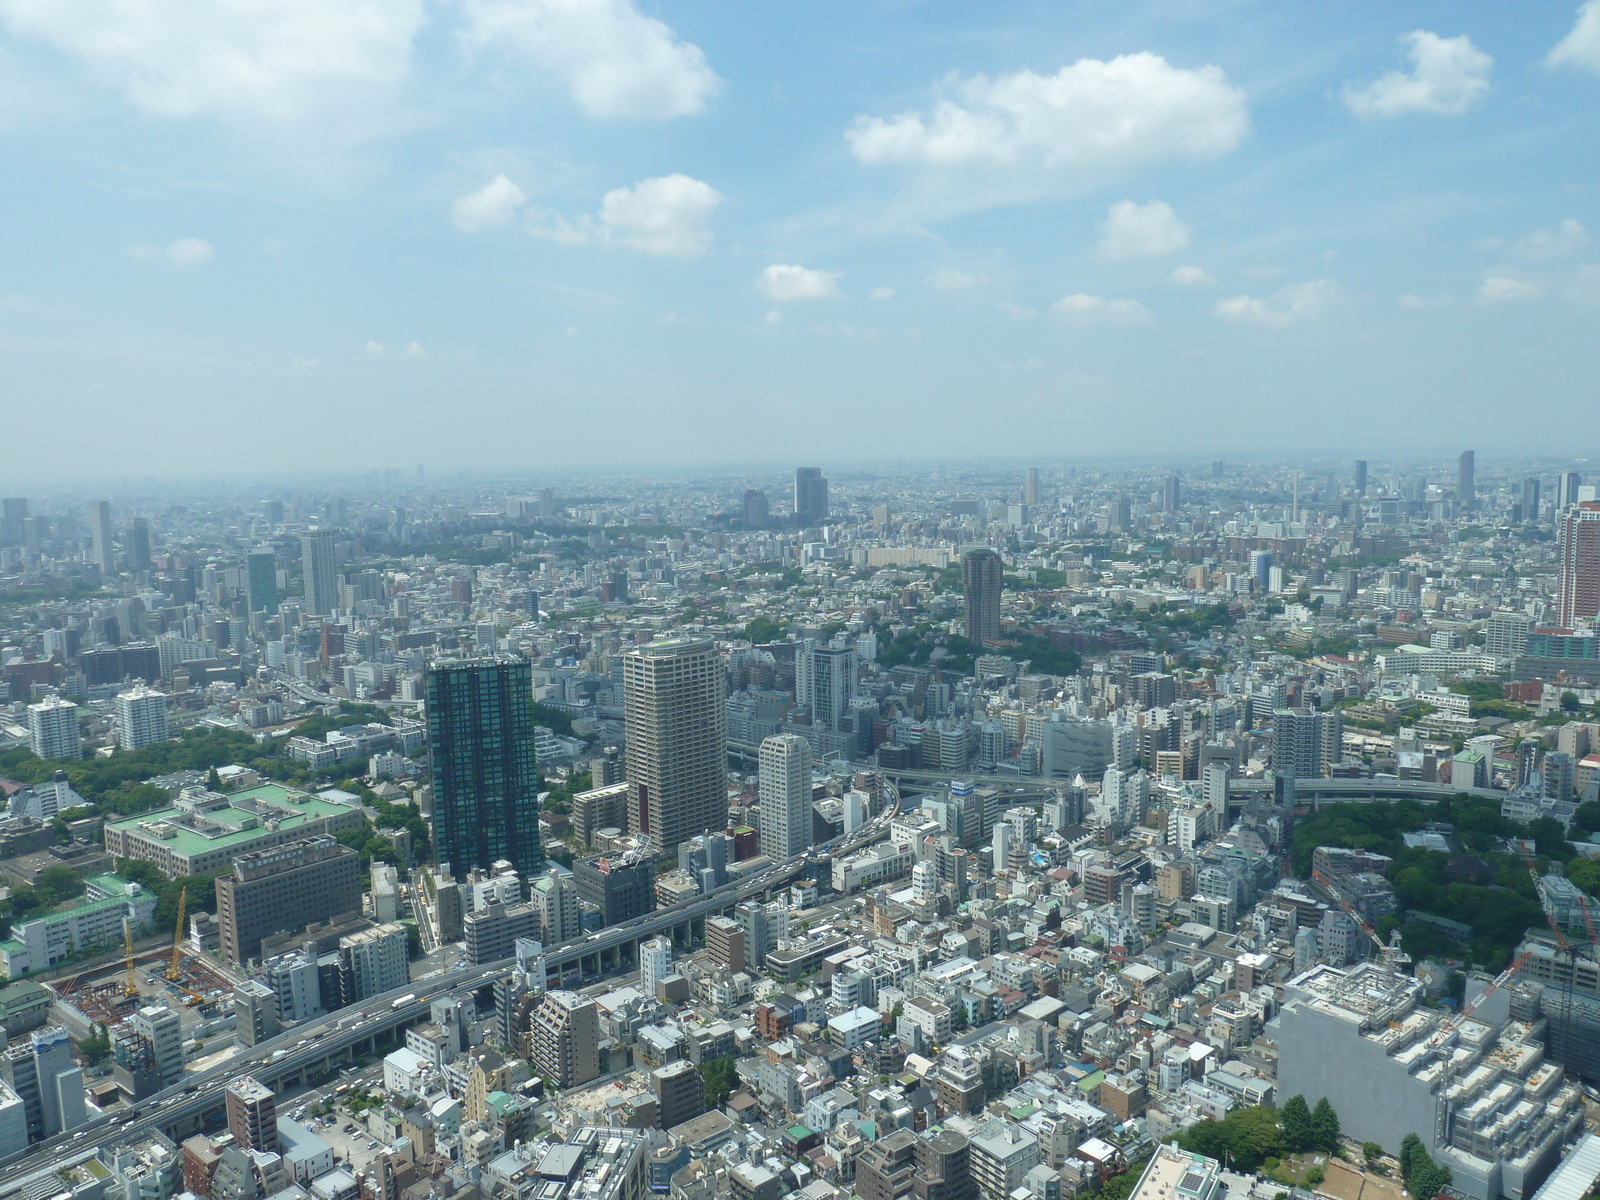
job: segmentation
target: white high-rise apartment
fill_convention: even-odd
[[[114,569],[114,552],[112,546],[111,506],[109,500],[96,500],[90,507],[91,559],[100,566],[103,573],[110,575]]]
[[[672,972],[672,944],[670,938],[661,936],[639,943],[639,961],[641,990],[652,999],[656,996],[658,982]]]
[[[806,639],[796,651],[795,660],[797,702],[809,710],[816,725],[833,733],[852,729],[850,702],[857,694],[858,657],[854,648],[835,644],[820,647],[813,639]]]
[[[628,780],[630,787],[629,822],[631,833],[648,835],[662,851],[670,851],[687,838],[725,827],[728,808],[726,773],[727,739],[724,668],[716,645],[709,639],[677,636],[634,647],[622,655]]]
[[[334,535],[332,529],[317,529],[301,536],[303,588],[307,613],[325,616],[333,612],[338,602],[338,576],[335,568]]]
[[[812,778],[810,745],[801,736],[789,734],[768,737],[761,743],[759,754],[760,841],[762,852],[775,861],[782,861],[802,852],[812,843]]]
[[[30,748],[37,757],[44,759],[79,759],[82,753],[82,746],[78,705],[57,696],[49,696],[28,708]]]
[[[115,702],[117,741],[119,748],[129,751],[168,740],[167,697],[164,693],[139,685],[117,695]]]

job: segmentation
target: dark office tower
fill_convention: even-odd
[[[1475,452],[1471,450],[1461,452],[1458,460],[1457,502],[1462,512],[1476,510],[1475,483]]]
[[[284,503],[280,500],[270,500],[264,504],[264,512],[267,522],[274,527],[282,524],[284,516]]]
[[[815,526],[825,521],[828,515],[828,483],[818,467],[799,467],[795,471],[794,504],[796,524],[803,528]]]
[[[762,489],[746,489],[743,496],[742,509],[743,528],[748,529],[764,528],[767,524],[769,519],[769,506],[767,496]]]
[[[1524,522],[1535,523],[1540,519],[1541,489],[1540,479],[1530,477],[1523,481],[1522,492],[1522,513]]]
[[[715,644],[709,640],[677,636],[635,647],[623,654],[623,675],[630,832],[651,836],[660,850],[669,854],[686,838],[722,829],[727,821],[725,672]]]
[[[1039,469],[1035,467],[1027,467],[1025,473],[1023,491],[1023,503],[1031,508],[1039,503]]]
[[[301,536],[303,591],[307,613],[324,616],[332,614],[338,602],[337,573],[335,568],[334,533],[332,529],[317,529]]]
[[[147,518],[137,517],[132,519],[130,527],[130,553],[133,569],[137,571],[147,571],[151,569],[152,563],[149,523]]]
[[[436,859],[460,875],[474,867],[489,868],[497,859],[509,860],[520,874],[534,874],[542,865],[532,714],[531,666],[525,659],[481,658],[439,662],[427,672],[426,701],[435,790],[433,819]]]
[[[1223,460],[1214,460],[1211,469],[1212,479],[1221,479],[1225,471],[1225,464]]]
[[[1356,460],[1354,467],[1354,487],[1356,492],[1362,495],[1366,493],[1368,481],[1368,460]]]
[[[28,503],[26,498],[4,498],[0,503],[0,536],[5,542],[14,544],[21,539],[23,521],[28,518]]]
[[[998,639],[1000,631],[1001,594],[1003,586],[1003,563],[998,554],[991,550],[981,549],[968,552],[961,557],[962,581],[966,606],[965,629],[967,639],[979,645]]]
[[[1127,497],[1120,497],[1113,503],[1111,527],[1120,532],[1126,532],[1132,530],[1131,500]]]
[[[1180,502],[1180,481],[1177,475],[1167,476],[1164,482],[1163,493],[1163,510],[1168,513],[1177,512]]]
[[[271,548],[251,550],[247,556],[247,593],[249,612],[278,612],[277,577],[276,555]]]

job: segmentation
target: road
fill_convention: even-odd
[[[476,967],[461,967],[372,998],[311,1023],[302,1024],[219,1065],[185,1077],[182,1082],[128,1108],[120,1109],[0,1161],[1,1196],[20,1179],[85,1158],[102,1142],[131,1140],[219,1107],[221,1091],[230,1080],[268,1067],[277,1076],[294,1074],[381,1033],[424,1016],[432,999],[446,993],[461,997],[510,973],[514,958]],[[709,914],[769,888],[813,860],[853,852],[882,837],[899,809],[900,793],[892,783],[883,782],[890,801],[879,814],[857,831],[823,844],[716,891],[545,951],[549,965],[598,954]]]

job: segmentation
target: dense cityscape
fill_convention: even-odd
[[[1587,461],[1475,455],[1439,460],[990,463],[496,477],[407,467],[297,485],[139,485],[5,497],[0,535],[0,843],[5,939],[0,941],[0,1197],[27,1200],[645,1200],[1065,1200],[1433,1200],[1582,1200],[1600,1178],[1600,568],[1600,496]]]

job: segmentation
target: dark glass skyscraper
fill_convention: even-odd
[[[822,524],[827,519],[829,511],[828,482],[818,467],[799,467],[795,473],[794,498],[795,521],[802,529]]]
[[[276,555],[270,547],[251,551],[247,556],[247,592],[249,609],[252,613],[263,611],[274,614],[278,611],[277,573]]]
[[[544,861],[540,842],[531,693],[531,665],[523,659],[487,658],[439,662],[427,674],[427,711],[434,776],[433,828],[437,858],[459,875],[474,867],[488,868],[497,859],[508,859],[521,874],[535,873]]]
[[[965,620],[966,638],[979,645],[999,638],[1004,565],[998,554],[989,549],[976,549],[961,556],[963,590],[966,604]]]

